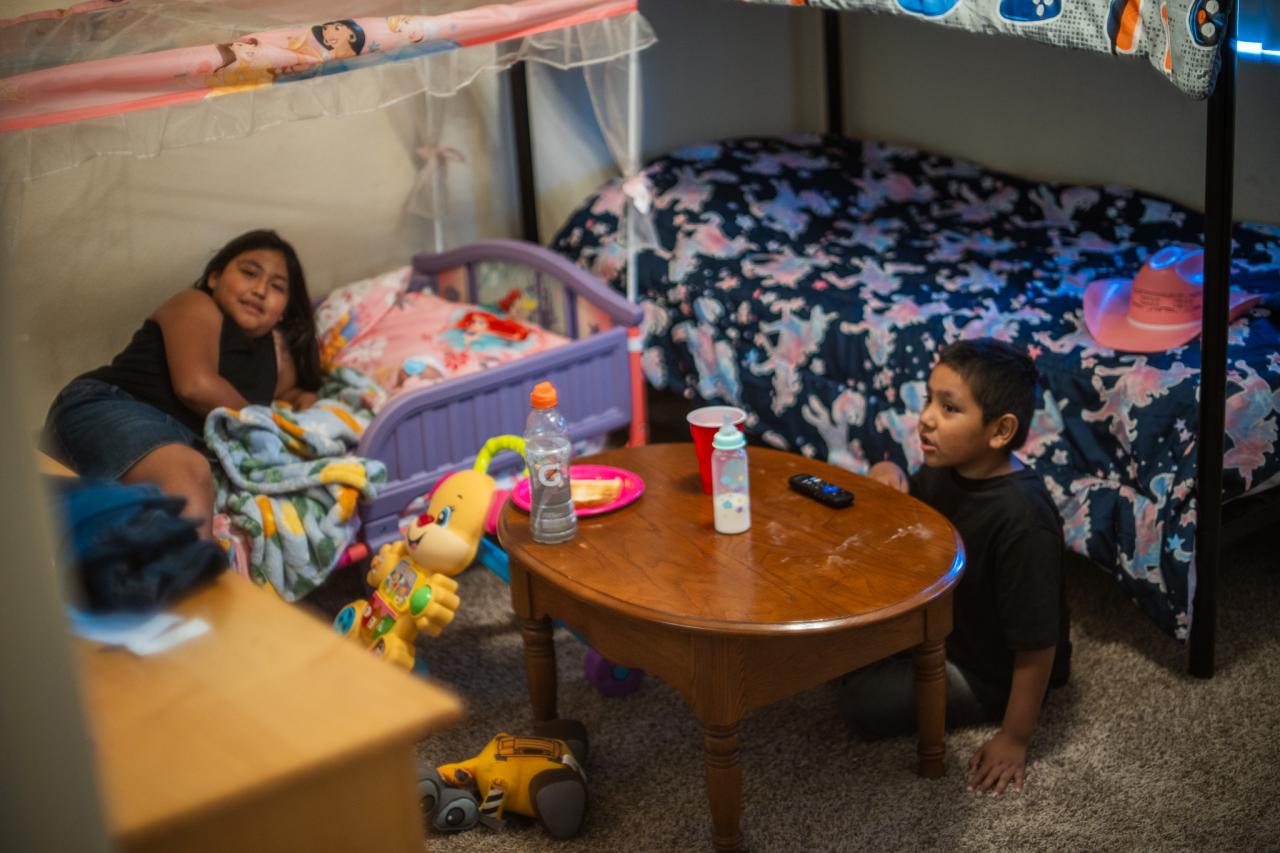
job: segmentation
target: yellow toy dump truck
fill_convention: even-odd
[[[507,813],[533,817],[552,837],[564,839],[578,834],[586,812],[586,782],[582,765],[587,753],[586,729],[577,721],[559,720],[535,724],[535,736],[519,736],[499,732],[476,757],[420,771],[419,790],[432,828],[445,831],[467,829],[480,822],[498,826]],[[458,795],[463,792],[471,793],[475,800],[469,804]]]

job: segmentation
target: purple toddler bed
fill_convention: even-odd
[[[356,453],[385,463],[389,479],[377,498],[359,507],[366,542],[373,551],[399,536],[398,521],[406,506],[447,474],[471,467],[485,440],[499,434],[521,434],[529,408],[529,392],[536,383],[549,379],[561,390],[561,407],[575,442],[597,438],[631,423],[632,417],[626,331],[640,322],[642,310],[609,288],[595,276],[538,245],[510,240],[481,241],[441,254],[418,254],[413,257],[409,291],[431,288],[439,296],[458,302],[493,304],[516,289],[537,306],[531,319],[541,327],[570,339],[570,343],[514,361],[397,396],[381,410],[365,432]],[[519,465],[519,460],[509,453],[494,460],[490,473],[500,474]]]

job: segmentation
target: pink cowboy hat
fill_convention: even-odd
[[[1171,246],[1158,251],[1147,260],[1133,279],[1107,279],[1095,281],[1088,285],[1084,297],[1085,322],[1090,332],[1099,343],[1112,349],[1131,352],[1159,352],[1183,345],[1198,336],[1201,330],[1203,287],[1203,250],[1189,247]],[[1229,317],[1233,321],[1261,301],[1262,297],[1232,289],[1229,298]]]

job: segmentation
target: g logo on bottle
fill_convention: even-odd
[[[551,463],[538,468],[537,473],[538,482],[543,486],[552,487],[558,487],[563,485],[563,479],[561,471],[561,466],[555,463]]]

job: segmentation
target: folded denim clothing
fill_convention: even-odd
[[[59,513],[68,533],[69,560],[76,568],[86,608],[94,611],[154,609],[171,603],[185,593],[213,578],[227,566],[225,551],[214,542],[198,539],[196,523],[179,515],[185,504],[184,500],[164,495],[156,486],[60,478],[54,483]]]

